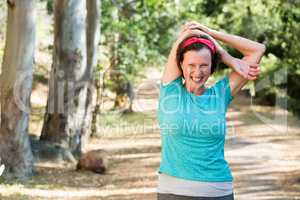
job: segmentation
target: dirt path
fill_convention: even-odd
[[[236,199],[241,200],[267,200],[265,199],[279,200],[300,199],[300,151],[298,150],[300,145],[300,134],[299,121],[289,116],[288,121],[288,127],[284,123],[271,126],[258,119],[257,114],[264,114],[269,117],[272,109],[266,107],[256,106],[251,107],[244,100],[236,99],[228,113],[228,125],[229,131],[226,143],[225,151],[226,157],[233,171],[235,194]],[[116,186],[115,191],[122,193],[115,196],[108,196],[104,199],[155,199],[155,189],[157,182],[157,177],[156,172],[160,159],[160,142],[159,133],[155,131],[156,132],[137,136],[132,138],[116,140],[110,145],[111,141],[100,141],[101,145],[108,150],[113,150],[118,153],[112,156],[116,168],[111,171],[114,177],[109,183]],[[261,112],[262,109],[265,113]]]
[[[248,100],[243,98],[236,98],[228,112],[228,132],[225,150],[226,157],[233,171],[235,199],[242,200],[285,200],[300,199],[300,129],[299,120],[288,116],[288,126],[281,122],[272,125],[261,120],[259,116],[266,116],[272,119],[272,108],[257,106],[252,106]],[[89,149],[106,149],[110,155],[110,168],[106,175],[100,175],[89,172],[78,172],[70,168],[64,168],[56,165],[44,163],[37,167],[37,175],[27,185],[0,185],[0,199],[30,199],[34,200],[47,199],[56,200],[68,199],[77,200],[81,199],[102,200],[152,200],[156,199],[157,171],[159,165],[161,145],[159,132],[156,122],[150,131],[125,137],[93,139],[89,145]],[[144,106],[154,119],[156,94],[153,99],[145,101]],[[280,111],[283,116],[284,112]]]

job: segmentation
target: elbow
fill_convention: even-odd
[[[256,57],[254,56],[262,57],[264,54],[266,50],[266,46],[265,45],[261,43],[257,43],[252,49],[253,50],[249,51],[246,55],[245,53],[245,56]]]
[[[266,46],[264,44],[260,43],[257,49],[257,52],[261,54],[262,56],[264,54],[266,50]]]
[[[259,62],[263,56],[266,50],[266,46],[263,44],[259,43],[259,45],[258,45],[254,54],[254,57],[258,58],[256,60]]]
[[[252,62],[256,63],[260,63],[261,60],[266,50],[266,46],[264,44],[258,43],[254,50],[245,57],[249,57],[247,58],[251,59]]]

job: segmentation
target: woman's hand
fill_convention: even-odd
[[[234,70],[243,77],[248,80],[255,80],[258,76],[260,73],[260,68],[259,64],[255,63],[249,63],[241,59],[236,58],[232,58],[234,59],[231,62],[231,66],[229,66],[233,68],[233,70]]]
[[[197,22],[191,21],[182,26],[181,30],[179,34],[179,38],[183,38],[183,40],[191,36],[205,36],[211,40],[215,45],[217,49],[217,52],[219,52],[223,51],[223,47],[211,36],[209,35],[210,29],[201,24]]]
[[[177,39],[177,43],[181,43],[184,40],[190,37],[195,36],[200,36],[205,35],[207,34],[202,31],[197,29],[191,29],[189,28],[185,29],[187,28],[182,28],[179,34]]]
[[[210,35],[211,29],[207,27],[206,26],[199,23],[200,22],[193,21],[189,21],[191,22],[187,22],[182,28],[181,31],[185,31],[187,29],[197,29],[204,32],[205,33],[209,35]]]

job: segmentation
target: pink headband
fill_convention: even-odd
[[[183,43],[183,48],[184,48],[192,44],[196,43],[200,43],[204,44],[209,47],[209,48],[212,52],[214,54],[217,52],[215,44],[211,41],[207,39],[195,37],[192,37],[188,39]]]

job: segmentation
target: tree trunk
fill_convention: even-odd
[[[123,36],[121,33],[117,32],[113,33],[112,34],[112,41],[110,48],[110,65],[109,76],[111,81],[113,82],[112,89],[116,94],[116,96],[114,102],[114,109],[120,108],[121,104],[119,103],[122,98],[120,92],[119,93],[121,85],[122,86],[120,77],[122,74],[119,68],[119,66],[121,62],[120,56],[118,50],[118,43],[119,45]],[[115,21],[119,21],[120,10],[119,9],[121,8],[116,7],[114,11],[113,9],[112,15],[112,19]]]
[[[113,42],[110,49],[111,50],[110,65],[110,78],[113,83],[112,89],[116,94],[114,105],[114,109],[120,109],[127,112],[132,112],[132,101],[134,96],[130,93],[133,92],[129,90],[133,89],[127,86],[132,86],[132,83],[128,80],[126,76],[120,68],[120,65],[122,65],[122,61],[120,53],[118,46],[123,43],[129,42],[123,32],[119,32],[121,33],[115,32],[117,33],[112,33],[112,38]],[[122,19],[123,16],[127,20],[131,17],[134,10],[133,7],[136,2],[131,2],[127,1],[125,6],[115,8],[112,14],[113,20],[118,21]]]
[[[32,173],[33,169],[33,159],[28,134],[28,126],[30,110],[30,98],[32,87],[32,81],[34,57],[35,39],[35,23],[34,0],[8,0],[7,33],[2,69],[2,73],[0,77],[1,107],[0,144],[0,156],[6,168],[3,176],[9,179],[16,178],[24,182]]]
[[[85,151],[85,147],[90,136],[91,132],[92,122],[97,123],[98,110],[99,109],[95,110],[97,95],[95,87],[95,76],[97,64],[97,54],[98,46],[100,35],[100,18],[101,4],[100,0],[86,0],[87,8],[87,48],[87,73],[85,78],[89,83],[89,87],[86,106],[86,112],[83,125],[82,148],[83,151]]]
[[[49,92],[47,104],[47,110],[44,119],[44,123],[41,136],[41,140],[52,142],[60,145],[68,149],[73,153],[80,154],[82,150],[81,145],[81,138],[83,134],[83,126],[87,112],[86,108],[88,89],[90,82],[86,80],[90,74],[90,70],[87,66],[86,31],[86,1],[80,0],[56,0],[54,7],[54,46],[52,70],[50,75],[49,88]]]

